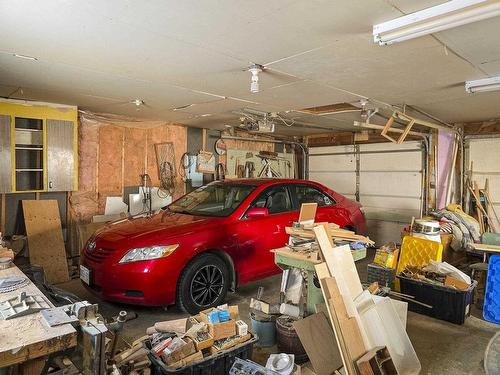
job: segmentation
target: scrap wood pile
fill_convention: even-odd
[[[395,301],[389,298],[372,295],[369,290],[363,290],[349,247],[345,245],[334,248],[332,242],[323,226],[313,228],[323,257],[325,261],[315,266],[317,275],[325,301],[332,328],[335,334],[339,356],[341,360],[338,365],[342,366],[348,375],[363,371],[363,374],[375,374],[369,363],[379,363],[384,368],[382,373],[415,374],[419,373],[421,366],[405,329],[406,322],[402,315],[397,313],[404,302]],[[382,355],[384,360],[380,361]]]
[[[300,229],[314,239],[319,251],[319,260],[314,263],[315,274],[324,300],[323,304],[318,303],[314,312],[307,311],[302,300],[304,288],[297,288],[300,283],[290,282],[290,274],[294,280],[299,279],[303,269],[294,275],[295,268],[288,270],[288,275],[286,285],[285,295],[280,298],[281,304],[271,303],[261,300],[260,296],[251,302],[251,309],[267,314],[277,316],[281,314],[289,315],[294,318],[293,326],[314,370],[311,374],[325,375],[334,373],[339,370],[349,375],[356,374],[417,374],[420,370],[420,364],[406,331],[406,317],[407,303],[372,294],[369,290],[363,290],[355,264],[352,251],[349,245],[335,246],[335,236],[328,233],[330,228],[338,229],[331,225],[312,225],[310,229]],[[297,234],[297,230],[288,232]]]
[[[122,367],[131,361],[146,360],[151,361],[155,368],[160,368],[173,372],[185,366],[193,365],[219,353],[244,343],[250,342],[254,337],[248,330],[248,325],[239,319],[238,306],[223,305],[218,307],[202,311],[198,315],[187,318],[170,321],[158,322],[153,326],[147,329],[146,335],[140,338],[133,343],[132,347],[117,355],[117,367]]]
[[[470,277],[455,267],[445,262],[438,262],[430,260],[428,265],[419,267],[419,266],[408,265],[399,273],[400,277],[418,280],[418,281],[435,285],[461,290],[468,290],[473,284],[473,283]]]

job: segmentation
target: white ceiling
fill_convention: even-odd
[[[444,1],[382,0],[255,0],[183,1],[153,0],[146,1],[106,0],[0,1],[0,96],[38,100],[77,105],[82,109],[173,121],[195,126],[223,128],[225,124],[238,125],[238,115],[232,112],[246,108],[280,112],[289,119],[296,119],[292,127],[280,126],[279,131],[285,134],[299,134],[352,129],[352,122],[360,114],[317,116],[296,112],[303,108],[358,100],[365,96],[377,103],[414,105],[448,122],[476,121],[500,118],[500,93],[465,94],[464,81],[500,74],[500,17],[382,48],[372,42],[372,25]],[[260,74],[261,92],[254,94],[249,92],[250,74],[245,70],[253,61],[271,69]],[[138,98],[148,104],[138,111],[129,101]],[[37,57],[37,61],[15,58],[13,53]]]

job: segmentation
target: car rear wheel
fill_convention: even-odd
[[[202,254],[189,263],[184,270],[178,282],[177,289],[177,305],[184,311],[191,314],[195,314],[202,310],[220,305],[224,301],[229,285],[229,273],[226,265],[222,259],[212,254]]]

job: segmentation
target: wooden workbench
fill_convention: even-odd
[[[30,361],[60,351],[76,346],[77,342],[77,332],[70,324],[66,324],[55,327],[49,327],[45,322],[40,312],[7,320],[0,320],[0,368],[22,363],[26,363],[29,368],[35,370],[35,362],[43,364],[42,360]],[[42,295],[51,307],[53,306],[38,288],[30,281],[28,285],[11,292],[0,294],[0,302],[19,295],[23,291],[28,295]],[[27,277],[15,265],[5,270],[0,270],[0,278],[10,276],[20,276]]]

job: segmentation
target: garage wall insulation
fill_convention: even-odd
[[[90,222],[93,215],[103,214],[106,197],[123,195],[125,188],[131,186],[138,186],[140,182],[140,174],[149,173],[153,186],[158,186],[159,182],[154,146],[155,143],[173,142],[176,160],[180,160],[182,155],[187,149],[187,128],[181,125],[157,121],[141,121],[110,115],[99,115],[88,113],[80,113],[79,120],[78,154],[79,160],[79,190],[70,194],[70,206],[73,222],[78,223]],[[180,196],[185,192],[181,178],[177,175],[174,199]]]

